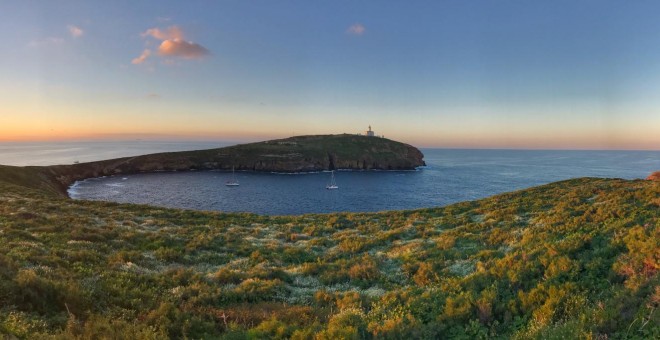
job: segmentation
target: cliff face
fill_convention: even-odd
[[[658,181],[660,181],[660,171],[656,171],[647,177],[647,180]]]
[[[341,169],[364,170],[411,170],[424,165],[423,154],[413,146],[383,138],[352,135],[330,135],[326,136],[303,136],[226,148],[234,157],[224,157],[224,164],[231,163],[239,169],[243,170],[297,172]]]
[[[413,146],[383,138],[344,134],[337,135],[301,136],[282,139],[207,150],[163,153],[69,165],[62,165],[43,167],[25,167],[36,176],[40,176],[49,188],[64,193],[69,185],[78,180],[109,175],[162,171],[215,170],[228,170],[232,169],[271,172],[304,172],[341,169],[362,170],[412,170],[425,164],[423,160],[423,154]]]

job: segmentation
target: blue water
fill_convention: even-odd
[[[338,171],[335,175],[339,190],[326,190],[325,186],[330,178],[330,173],[288,174],[237,172],[236,176],[240,183],[240,187],[228,187],[223,184],[231,178],[231,173],[215,171],[156,173],[90,179],[75,184],[70,190],[71,198],[152,204],[158,206],[233,212],[250,212],[273,215],[313,213],[376,211],[410,209],[442,206],[457,202],[487,197],[496,194],[577,177],[623,178],[628,179],[644,178],[652,172],[660,169],[660,151],[555,151],[423,149],[427,166],[416,171]]]

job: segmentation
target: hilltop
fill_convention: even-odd
[[[0,174],[12,179],[16,183],[39,189],[46,189],[66,196],[66,189],[77,180],[102,176],[143,172],[206,170],[243,170],[273,172],[305,172],[340,169],[359,170],[412,170],[425,164],[423,160],[423,154],[413,146],[381,137],[370,137],[359,135],[341,134],[339,135],[321,135],[301,136],[206,150],[161,153],[69,165],[17,167],[4,166],[0,165]]]
[[[193,338],[306,338],[329,339],[352,338],[539,338],[660,338],[660,182],[654,181],[583,178],[559,182],[475,201],[424,210],[275,217],[180,210],[140,205],[71,200],[61,196],[49,186],[48,173],[29,168],[0,168],[0,295],[0,337],[78,339],[110,337],[132,339]]]

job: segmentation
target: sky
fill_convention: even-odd
[[[251,141],[309,134],[359,133],[371,125],[378,135],[423,147],[569,149],[660,149],[660,2],[648,1],[322,1],[0,1],[0,31],[5,33],[0,46],[0,141],[128,139],[141,138]]]

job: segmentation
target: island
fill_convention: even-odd
[[[288,173],[330,170],[413,170],[425,164],[422,152],[413,146],[381,137],[366,135],[339,134],[337,135],[314,135],[293,137],[205,150],[160,153],[92,162],[67,165],[16,167],[0,166],[6,174],[12,174],[15,182],[38,188],[45,188],[66,196],[66,189],[77,180],[112,175],[168,171],[217,170],[244,170],[266,172],[284,172]]]

